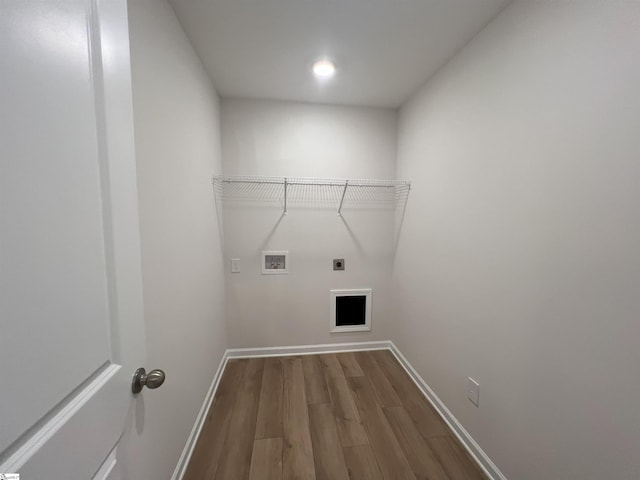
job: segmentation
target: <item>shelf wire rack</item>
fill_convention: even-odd
[[[218,175],[214,177],[213,182],[216,199],[221,203],[236,203],[279,205],[285,215],[289,208],[295,206],[318,206],[335,208],[339,216],[344,208],[372,207],[379,208],[404,208],[411,188],[410,181],[400,180],[351,179],[319,178],[289,177],[243,176]]]

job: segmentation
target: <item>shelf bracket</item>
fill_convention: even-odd
[[[341,208],[342,208],[345,196],[348,186],[348,179],[345,183],[341,198],[337,213],[340,217],[341,213]]]
[[[287,188],[288,182],[286,177],[284,180],[284,215],[287,215]]]

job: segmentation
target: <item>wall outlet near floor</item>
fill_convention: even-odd
[[[232,258],[231,261],[231,273],[240,273],[240,258]]]
[[[470,377],[468,377],[466,392],[467,392],[467,397],[474,405],[479,406],[479,384],[474,380]]]

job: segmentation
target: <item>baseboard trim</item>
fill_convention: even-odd
[[[257,348],[246,348],[230,349],[226,351],[229,358],[248,358],[263,357],[282,356],[305,355],[346,352],[369,350],[385,350],[391,348],[391,342],[387,341],[373,341],[369,342],[339,343],[314,345],[288,346],[284,346]]]
[[[338,343],[332,344],[251,348],[227,349],[216,372],[178,463],[170,480],[182,480],[196,443],[204,424],[205,418],[213,400],[228,360],[236,358],[248,358],[282,356],[304,355],[374,350],[390,350],[417,386],[421,392],[438,413],[464,447],[490,480],[508,480],[481,448],[400,351],[392,341],[376,341],[372,342]]]
[[[182,480],[199,436],[204,425],[205,419],[215,396],[217,390],[223,373],[229,358],[228,349],[224,354],[213,378],[195,422],[172,476],[170,480]]]
[[[390,350],[423,394],[442,418],[457,438],[486,475],[492,480],[507,480],[507,479],[447,407],[399,350],[394,343],[390,341]]]

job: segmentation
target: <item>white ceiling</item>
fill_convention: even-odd
[[[397,107],[474,36],[507,4],[510,0],[170,0],[182,25],[207,69],[219,94],[224,97],[245,97],[370,106]],[[321,84],[313,78],[310,68],[313,61],[322,55],[333,58],[339,71],[331,81]]]

